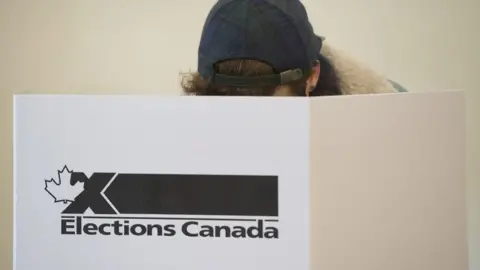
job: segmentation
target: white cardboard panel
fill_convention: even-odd
[[[462,92],[451,91],[439,93],[365,96],[339,99],[312,99],[311,197],[312,269],[419,270],[431,269],[438,270],[468,269],[467,256],[465,193],[465,141],[464,102]]]
[[[308,101],[298,99],[273,100],[241,99],[175,98],[116,96],[16,96],[15,103],[15,264],[17,270],[38,269],[60,270],[111,269],[240,269],[308,269],[308,264]],[[279,239],[239,239],[220,237],[187,237],[182,232],[182,224],[197,218],[232,218],[245,219],[245,217],[205,216],[127,214],[119,216],[160,218],[171,217],[175,219],[128,219],[130,227],[138,223],[148,226],[153,224],[174,225],[176,234],[172,236],[137,236],[113,235],[113,227],[109,227],[110,235],[87,235],[84,230],[81,235],[66,235],[61,233],[61,213],[67,205],[54,200],[44,189],[46,180],[58,178],[57,172],[65,165],[71,170],[85,173],[88,177],[95,172],[142,174],[237,175],[257,175],[278,176],[279,215],[282,221],[269,224],[279,229]],[[199,230],[200,225],[222,225],[250,227],[258,224],[253,221],[230,221],[200,220],[199,225],[190,227],[191,233]],[[116,220],[125,221],[114,214],[115,219],[93,219],[101,215],[87,211],[81,223],[111,224]],[[146,199],[151,200],[163,190],[154,190],[146,184],[143,189]],[[77,232],[78,222],[68,222],[67,232]],[[207,196],[221,196],[214,192],[210,194],[203,191]],[[50,191],[58,191],[55,185],[50,185]],[[174,187],[171,196],[177,195]],[[288,260],[277,260],[280,256]],[[172,203],[173,198],[164,204]]]

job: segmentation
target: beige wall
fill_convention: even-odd
[[[0,0],[0,105],[2,113],[0,119],[1,134],[0,177],[2,185],[0,192],[0,269],[11,269],[12,243],[12,93],[142,93],[170,95],[178,94],[178,73],[195,67],[197,45],[203,19],[213,0],[179,0],[173,1],[135,0]],[[480,69],[480,31],[476,30],[480,25],[480,0],[304,0],[318,34],[327,36],[328,40],[353,54],[403,84],[412,91],[454,89],[466,89],[468,93],[468,179],[471,270],[480,270],[480,168],[474,167],[480,165],[480,92],[475,79]]]

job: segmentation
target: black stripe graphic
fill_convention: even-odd
[[[135,220],[182,220],[213,221],[234,221],[255,222],[259,220],[256,218],[202,218],[184,217],[180,217],[164,216],[160,217],[138,216],[122,216],[114,215],[112,216],[82,216],[82,218],[87,219],[113,219],[120,220],[118,219]],[[278,222],[278,219],[268,219],[262,221],[266,222]],[[76,217],[62,216],[63,219],[73,219]]]
[[[84,190],[62,213],[67,214],[82,214],[88,207],[96,214],[115,214],[116,212],[105,199],[106,197],[120,214],[153,214],[176,215],[216,215],[239,216],[257,216],[274,217],[278,216],[278,177],[274,176],[207,175],[172,175],[150,174],[119,174],[111,181],[115,173],[95,173],[88,180],[83,173],[74,172],[71,178],[71,183],[85,182]],[[99,193],[107,186],[104,197]]]

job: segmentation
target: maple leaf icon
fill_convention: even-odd
[[[70,180],[72,175],[73,171],[68,169],[69,168],[65,165],[62,170],[57,171],[58,175],[58,179],[56,180],[52,178],[48,180],[44,180],[45,182],[45,191],[50,194],[53,198],[55,203],[62,202],[64,203],[73,202],[78,195],[85,189],[83,183],[78,182],[72,185]]]

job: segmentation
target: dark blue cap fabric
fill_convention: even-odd
[[[304,5],[298,0],[219,0],[211,10],[204,25],[198,53],[198,71],[202,77],[214,79],[217,75],[214,69],[215,63],[231,59],[253,59],[262,61],[271,65],[279,75],[283,72],[283,78],[279,76],[275,81],[279,83],[285,83],[298,78],[299,73],[312,67],[318,59],[318,54],[322,45],[321,39],[316,36],[310,23]],[[240,78],[224,77],[222,81],[226,84],[241,86],[246,83]],[[286,72],[291,70],[295,72],[286,75]],[[261,78],[257,78],[257,83],[261,82]]]

